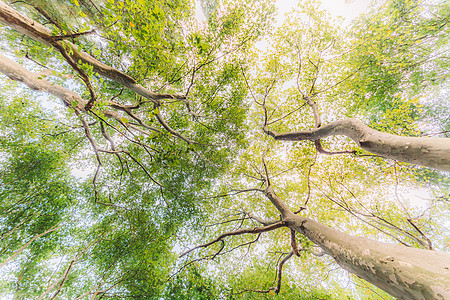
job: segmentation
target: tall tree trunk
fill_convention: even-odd
[[[400,299],[450,299],[450,253],[432,251],[385,243],[366,238],[352,236],[321,224],[311,219],[294,214],[287,206],[285,202],[275,194],[272,188],[268,186],[265,191],[265,195],[280,212],[282,216],[282,220],[291,229],[302,234],[322,249],[326,253],[333,257],[336,262],[343,268],[380,288],[390,294]]]
[[[388,158],[450,172],[450,139],[444,138],[410,137],[399,136],[378,131],[373,129],[356,119],[346,119],[332,122],[324,126],[307,131],[301,131],[285,133],[278,133],[268,130],[267,126],[263,130],[277,140],[295,141],[306,140],[315,141],[329,136],[342,135],[349,137],[362,148],[372,153]]]
[[[436,251],[417,249],[399,245],[389,244],[365,238],[348,235],[307,218],[292,214],[285,219],[290,228],[304,235],[331,256],[343,268],[363,279],[377,286],[392,295],[400,299],[450,299],[450,254]]]

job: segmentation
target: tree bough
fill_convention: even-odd
[[[365,150],[383,157],[413,164],[416,164],[444,171],[450,171],[450,139],[446,138],[412,137],[399,136],[374,130],[357,119],[347,119],[331,122],[318,128],[307,131],[300,131],[284,133],[278,133],[270,130],[265,126],[264,131],[275,139],[285,141],[302,141],[306,140],[313,141],[336,135],[343,135],[349,137],[359,146]]]

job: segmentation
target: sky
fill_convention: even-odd
[[[371,1],[372,0],[322,0],[322,8],[326,9],[334,17],[340,16],[344,18],[346,24],[350,23],[356,17],[367,9]],[[295,7],[298,1],[294,0],[277,0],[276,3],[279,12],[277,17],[282,20],[284,14],[289,11],[294,7]]]
[[[340,16],[345,18],[344,23],[347,24],[351,22],[355,18],[366,10],[372,0],[322,0],[322,8],[323,8],[330,12],[331,16],[334,17]],[[295,7],[299,0],[276,0],[275,4],[277,8],[278,12],[277,23],[281,25],[285,14]],[[205,17],[200,7],[199,0],[196,0],[196,15],[198,20],[204,20]]]

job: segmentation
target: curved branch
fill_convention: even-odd
[[[352,150],[336,151],[331,152],[324,149],[321,143],[321,140],[318,140],[314,141],[317,152],[318,152],[321,154],[331,155],[350,154],[356,154],[357,152],[356,150]]]
[[[199,144],[185,137],[172,128],[170,126],[164,119],[159,112],[155,115],[161,125],[168,131],[173,135],[179,138],[189,144]]]
[[[286,256],[281,262],[279,266],[278,271],[277,277],[278,277],[277,283],[277,287],[275,288],[275,292],[277,295],[280,291],[281,287],[281,283],[282,275],[283,265],[293,256],[294,252],[293,251],[286,255]]]
[[[273,294],[274,293],[279,294],[281,288],[282,272],[284,264],[293,256],[294,252],[292,250],[291,252],[286,254],[286,255],[283,259],[278,266],[277,271],[277,286],[275,287],[271,287],[265,290],[261,290],[247,289],[242,291],[238,293],[232,295],[236,295],[248,292],[261,293],[269,293]]]
[[[272,203],[277,209],[281,214],[283,219],[294,214],[283,200],[277,196],[271,186],[268,186],[265,190],[265,195]]]
[[[314,128],[319,128],[321,125],[321,120],[317,104],[312,98],[311,96],[308,96],[304,97],[305,102],[306,101],[313,111],[313,114],[315,122]],[[314,85],[315,79],[314,81],[311,88],[312,91]]]
[[[291,245],[293,253],[298,257],[300,257],[300,253],[299,253],[297,244],[296,239],[296,234],[294,230],[292,229],[290,229]]]
[[[126,113],[135,120],[142,126],[146,128],[154,131],[159,132],[160,131],[156,129],[143,123],[141,119],[136,116],[131,110],[141,107],[140,106],[143,102],[138,103],[137,105],[131,106],[123,105],[110,101],[108,104],[108,106],[112,107],[125,112]],[[162,116],[159,111],[160,106],[155,104],[155,112],[156,110],[155,116],[159,123],[169,132],[173,135],[189,144],[199,144],[185,137],[181,134],[175,130],[166,122]],[[126,125],[122,124],[123,125],[126,127]]]
[[[274,220],[264,220],[260,218],[253,214],[254,213],[244,211],[244,212],[249,218],[254,220],[263,225],[266,226],[278,223],[280,221]]]
[[[97,180],[99,175],[100,169],[102,165],[101,159],[99,154],[99,150],[96,144],[93,136],[90,129],[89,125],[80,113],[76,111],[75,113],[77,114],[85,130],[85,134],[89,141],[94,151],[97,161],[97,166],[92,182],[94,189],[95,200],[97,203],[98,195],[97,184]]]
[[[241,235],[249,233],[252,234],[258,234],[264,232],[271,231],[282,227],[286,227],[286,223],[282,221],[278,222],[278,223],[262,227],[249,228],[241,229],[224,233],[215,239],[209,242],[195,247],[184,252],[179,256],[180,258],[199,248],[204,248],[209,246],[222,240],[226,237],[231,236]]]
[[[3,73],[13,80],[15,80],[23,83],[33,90],[47,92],[61,99],[64,105],[70,108],[73,108],[77,111],[83,111],[86,103],[78,94],[63,87],[43,79],[40,75],[32,72],[26,69],[19,64],[0,54],[0,72]],[[1,7],[1,1],[0,3],[0,9]]]
[[[66,41],[56,41],[52,34],[51,30],[31,19],[22,15],[2,1],[0,1],[0,22],[21,33],[37,41],[50,46],[58,45],[67,52],[74,62],[81,62],[92,67],[93,71],[113,81],[126,87],[132,91],[150,100],[156,104],[159,104],[161,99],[185,99],[184,95],[162,94],[155,93],[137,83],[135,79],[124,73],[97,60],[85,52],[79,51],[77,46],[70,42]]]
[[[445,171],[450,171],[450,139],[446,138],[403,137],[378,131],[371,128],[359,120],[355,119],[347,119],[331,122],[321,127],[310,130],[285,133],[279,133],[269,130],[267,126],[264,127],[264,132],[277,140],[294,141],[308,140],[313,141],[330,136],[341,135],[349,137],[362,148],[370,152],[384,157],[401,161],[433,168]]]

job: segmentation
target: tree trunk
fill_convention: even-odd
[[[446,253],[419,249],[398,245],[389,244],[365,238],[351,236],[328,227],[310,219],[292,214],[285,219],[289,227],[302,234],[319,246],[337,262],[343,268],[363,279],[377,286],[392,295],[400,299],[450,299],[450,254]]]
[[[264,128],[265,132],[273,137],[277,140],[296,141],[305,140],[315,141],[329,136],[342,135],[349,137],[362,148],[372,153],[388,158],[445,171],[450,171],[450,139],[444,138],[410,137],[399,136],[378,131],[373,129],[356,119],[346,119],[332,122],[319,128],[307,131],[302,131],[286,133],[277,133]]]
[[[389,244],[365,238],[351,236],[321,224],[311,219],[293,214],[282,199],[278,197],[269,184],[265,191],[265,195],[280,212],[282,216],[281,220],[291,229],[304,235],[328,254],[343,268],[380,288],[390,294],[400,299],[450,299],[450,254],[436,251],[419,249],[398,245]]]
[[[185,99],[185,96],[166,94],[162,94],[154,93],[136,82],[136,80],[121,71],[111,67],[99,61],[83,51],[79,51],[77,46],[68,41],[60,42],[52,34],[51,30],[31,19],[21,14],[0,0],[0,22],[9,27],[37,41],[49,46],[60,46],[58,47],[64,49],[74,62],[81,62],[92,67],[93,71],[113,81],[126,87],[132,91],[152,101],[159,106],[161,99]]]

